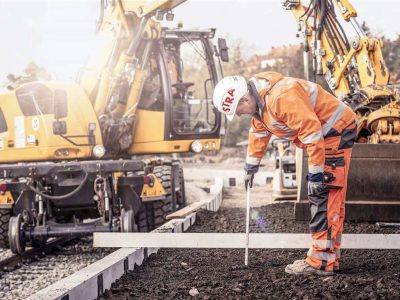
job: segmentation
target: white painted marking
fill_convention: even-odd
[[[40,126],[40,122],[38,117],[33,117],[32,120],[32,129],[35,131],[39,131]]]
[[[236,169],[213,169],[211,173],[209,169],[197,168],[185,167],[184,169],[185,179],[190,180],[194,180],[208,178],[212,178],[212,176],[222,177],[225,186],[229,186],[229,178],[235,178],[237,187],[244,184],[244,172],[241,168],[240,170]],[[268,178],[272,180],[273,176],[273,172],[260,170],[256,175],[254,179],[254,185],[260,185],[265,186]],[[243,164],[245,162],[243,159]]]
[[[24,116],[16,116],[14,119],[14,123],[15,141],[15,148],[24,148],[26,147],[25,136],[25,129]]]
[[[94,247],[146,247],[169,248],[246,248],[246,233],[94,233]],[[249,233],[249,248],[256,249],[298,249],[309,248],[312,243],[311,234],[271,233]],[[342,248],[353,249],[400,249],[400,234],[345,234],[342,241],[343,245]]]

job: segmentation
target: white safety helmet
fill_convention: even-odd
[[[219,81],[216,86],[214,90],[213,97],[213,103],[216,108],[222,113],[226,115],[227,119],[230,121],[234,118],[237,107],[240,99],[245,96],[248,91],[248,87],[247,82],[245,78],[241,76],[228,76]]]

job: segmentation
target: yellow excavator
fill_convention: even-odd
[[[213,107],[211,99],[214,87],[222,73],[222,61],[228,61],[228,49],[224,39],[219,39],[217,48],[213,43],[216,29],[194,30],[161,27],[161,21],[165,18],[169,21],[173,20],[173,9],[186,0],[125,0],[109,1],[101,0],[101,16],[97,24],[97,34],[103,45],[95,50],[88,62],[82,69],[76,82],[61,82],[48,79],[42,69],[32,66],[26,74],[9,76],[8,90],[0,95],[0,248],[10,247],[12,252],[24,255],[26,246],[41,246],[50,238],[87,234],[98,231],[149,231],[163,223],[167,214],[185,205],[184,182],[182,167],[177,160],[166,158],[151,158],[155,155],[216,150],[220,149],[221,116]]]
[[[348,182],[346,216],[347,220],[380,221],[400,221],[400,205],[397,187],[397,179],[400,173],[400,107],[399,86],[389,84],[389,72],[382,55],[383,42],[379,39],[367,36],[357,21],[357,12],[348,0],[311,0],[306,7],[298,0],[286,0],[282,2],[284,8],[292,12],[298,24],[298,35],[304,42],[304,64],[306,76],[310,80],[316,81],[318,76],[324,77],[333,94],[350,106],[357,114],[357,143],[354,148]],[[305,178],[307,156],[299,150],[297,156],[297,177],[303,180],[299,183],[298,200],[295,207],[296,219],[305,220],[309,219],[309,207],[307,199],[307,188]],[[344,29],[346,23],[351,24],[354,29],[355,36],[350,38],[349,31]],[[310,60],[312,60],[313,75],[308,74]]]

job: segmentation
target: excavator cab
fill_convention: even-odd
[[[138,120],[134,135],[134,141],[130,150],[134,154],[154,152],[154,153],[198,151],[203,150],[219,150],[220,140],[221,117],[212,104],[212,95],[213,89],[218,80],[216,54],[215,48],[211,40],[214,38],[215,29],[199,30],[193,31],[178,29],[168,29],[163,31],[164,38],[157,41],[151,41],[144,47],[150,47],[148,58],[145,62],[145,76],[137,111]]]

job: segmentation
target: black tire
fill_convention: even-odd
[[[139,228],[141,227],[144,229],[145,218],[147,222],[147,231],[150,231],[164,224],[166,220],[166,216],[172,212],[172,206],[171,183],[171,166],[156,166],[153,172],[157,177],[164,188],[166,192],[166,196],[164,200],[159,200],[148,203],[145,202],[137,216],[137,221],[140,222],[141,221],[142,226],[137,223]]]
[[[153,172],[157,177],[164,188],[168,197],[168,194],[170,197],[171,193],[171,173],[172,169],[171,166],[155,166]]]
[[[168,195],[166,200],[162,200],[156,201],[152,204],[152,209],[153,214],[152,216],[153,224],[154,229],[160,226],[166,222],[166,216],[172,212],[172,199],[171,195]]]
[[[176,183],[177,184],[180,186],[180,189],[176,196],[177,208],[177,209],[181,209],[186,206],[186,205],[185,184],[183,170],[182,166],[179,166],[178,175],[178,177]]]
[[[0,209],[0,248],[7,249],[9,248],[9,240],[8,236],[9,222],[11,215],[11,211],[7,209]]]
[[[139,211],[135,216],[135,222],[137,226],[138,231],[141,232],[149,232],[150,230],[150,228],[149,223],[147,218],[146,207],[145,205],[141,205],[141,207]]]

